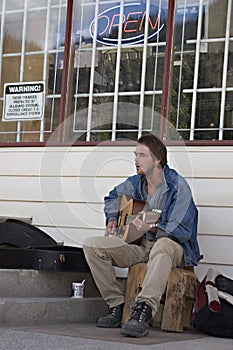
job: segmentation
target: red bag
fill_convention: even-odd
[[[213,336],[233,338],[233,280],[209,268],[207,275],[200,284],[198,288],[196,300],[191,318],[191,325],[196,329]]]

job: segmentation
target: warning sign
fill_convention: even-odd
[[[45,82],[32,82],[28,83],[13,83],[4,85],[4,105],[3,120],[6,121],[33,120],[37,120],[42,118],[44,111],[45,89]]]

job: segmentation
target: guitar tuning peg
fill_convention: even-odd
[[[152,212],[156,213],[160,213],[163,212],[159,209],[152,209]]]

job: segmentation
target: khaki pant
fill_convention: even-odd
[[[179,267],[183,267],[183,250],[181,245],[164,236],[153,243],[144,240],[140,246],[125,243],[121,238],[104,236],[105,237],[88,237],[84,243],[83,250],[96,284],[103,298],[110,308],[124,303],[124,292],[122,289],[121,284],[117,281],[114,266],[124,268],[140,262],[147,262],[147,272],[143,283],[141,292],[137,296],[136,301],[146,301],[152,308],[153,318],[159,308],[160,300],[165,291],[168,278],[172,268]]]

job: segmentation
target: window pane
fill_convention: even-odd
[[[48,41],[47,45],[50,50],[59,50],[64,53],[65,28],[66,11],[66,7],[54,7],[50,9],[50,11],[49,30],[48,35]],[[63,62],[63,55],[62,54],[60,58]]]
[[[27,8],[32,8],[46,6],[48,2],[47,0],[28,0],[27,6],[29,7]]]
[[[197,31],[198,12],[199,10],[198,1],[194,2],[195,6],[185,1],[180,1],[178,3],[175,15],[175,40],[174,44],[176,52],[184,50],[186,51],[191,50],[195,50],[195,43],[191,42],[195,39]],[[201,36],[203,37],[204,33],[204,20],[200,31],[202,32]],[[205,15],[205,8],[203,15],[203,20]]]
[[[227,77],[227,81],[226,83],[227,87],[233,87],[233,41],[230,46],[230,49],[228,62]]]
[[[21,124],[21,131],[22,135],[21,138],[21,142],[39,142],[40,140],[40,135],[38,131],[40,130],[40,121],[34,121],[30,120],[32,121],[22,121]]]
[[[51,5],[52,5],[67,4],[67,0],[51,0]]]
[[[120,74],[119,83],[119,87],[120,91],[125,91],[123,92],[132,91],[138,91],[140,90],[141,82],[142,60],[142,48],[137,48],[139,49],[123,49],[121,53]]]
[[[221,87],[222,83],[222,72],[223,68],[224,52],[224,45],[225,44],[221,43],[222,50],[221,51],[216,53],[215,50],[211,51],[212,44],[209,45],[209,52],[207,53],[200,54],[200,61],[199,72],[198,87],[203,88]]]
[[[211,38],[224,38],[226,34],[226,26],[227,18],[228,12],[227,14],[228,2],[230,0],[218,0],[213,2],[209,1],[208,12],[209,10],[209,17],[208,26],[209,28],[208,33],[208,37]],[[217,50],[221,50],[220,43],[216,43],[216,45],[215,49]],[[212,20],[215,19],[217,20]]]
[[[37,54],[39,55],[34,55],[26,56],[24,62],[24,81],[29,81],[27,82],[34,81],[42,81],[43,79],[43,70],[44,60],[44,56],[42,53],[41,55]]]
[[[59,116],[60,102],[60,98],[47,98],[46,100],[45,109],[45,113],[44,134],[44,140],[46,141],[50,139],[54,141],[58,141],[56,137],[57,137],[56,132],[54,136],[52,133],[57,128],[58,124]],[[55,139],[52,138],[55,137]]]
[[[19,81],[20,73],[20,67],[21,57],[19,56],[15,56],[11,57],[4,57],[2,61],[2,71],[1,90],[3,94],[4,88],[4,83],[8,82],[12,82]]]
[[[62,73],[62,69],[63,67],[59,59],[60,53],[56,52],[57,53],[53,53],[49,54],[48,59],[48,71],[49,69],[48,76],[48,94],[51,95],[59,94],[61,93]]]
[[[230,92],[233,88],[233,78],[232,53],[233,47],[232,38],[229,33],[232,35],[232,11],[228,5],[228,0],[204,1],[201,9],[199,5],[200,1],[196,1],[196,6],[190,7],[187,1],[178,1],[176,11],[176,17],[182,25],[176,23],[176,29],[175,34],[179,36],[180,46],[174,45],[174,58],[172,67],[171,100],[171,105],[169,109],[169,120],[185,139],[194,140],[198,139],[203,140],[221,140],[225,137],[229,138],[231,134],[231,130],[227,129],[225,133],[223,128],[229,128],[230,122],[230,112],[232,103],[229,99],[229,95],[225,90],[225,85]],[[189,30],[189,36],[186,32],[186,24],[187,19],[193,23]],[[177,43],[177,38],[175,38],[173,43]],[[227,27],[227,23],[230,23],[230,27]],[[217,18],[214,22],[213,18]]]
[[[121,98],[119,98],[119,102],[118,115],[116,129],[116,139],[122,139],[137,140],[138,136],[138,127],[139,111],[139,107],[140,99],[139,95],[135,96],[132,96],[128,95],[130,96],[125,96]]]
[[[22,40],[23,20],[23,14],[21,13],[17,14],[13,13],[15,14],[6,15],[5,17],[4,30],[3,49],[3,53],[16,53],[21,52],[22,46]]]
[[[226,95],[225,109],[224,128],[226,129],[224,132],[224,139],[228,140],[232,140],[233,138],[233,92],[228,92]]]
[[[163,78],[163,76],[164,54],[160,55],[160,53],[165,49],[163,48],[157,48],[157,51],[154,47],[149,54],[148,56],[147,63],[146,78],[145,82],[146,86],[146,90],[156,90],[160,91],[162,90]]]
[[[46,11],[44,10],[42,11],[32,11],[28,13],[27,20],[26,42],[26,51],[39,51],[44,49],[45,45],[46,22]]]
[[[74,69],[74,77],[75,91],[79,93],[89,93],[90,81],[90,67],[86,66],[85,68],[85,66],[79,69],[75,68]],[[97,76],[99,75],[97,74],[96,74]]]
[[[6,10],[14,10],[23,9],[24,7],[24,0],[6,0]]]

